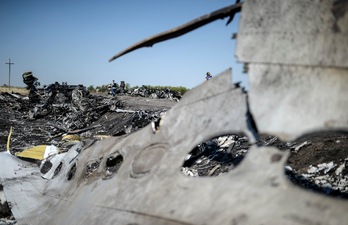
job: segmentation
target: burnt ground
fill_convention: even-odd
[[[120,136],[127,135],[143,127],[156,120],[176,103],[178,99],[167,98],[163,99],[125,95],[113,97],[109,95],[88,95],[70,100],[59,96],[49,107],[42,102],[33,104],[24,96],[6,93],[0,93],[0,151],[5,151],[10,128],[13,128],[10,146],[11,152],[17,152],[32,146],[44,144],[48,145],[52,144],[58,147],[63,147],[62,137],[67,134],[76,134],[83,138],[93,138],[97,139],[106,136]],[[305,135],[292,142],[283,142],[276,137],[268,135],[260,135],[260,140],[256,143],[250,143],[247,137],[242,134],[233,134],[215,138],[200,144],[189,154],[181,169],[186,176],[218,176],[235,168],[243,159],[251,145],[268,146],[274,146],[282,150],[290,150],[291,154],[283,171],[293,183],[305,188],[328,195],[343,198],[348,198],[348,132],[324,132]],[[11,215],[1,215],[2,217],[11,218]],[[4,202],[0,202],[1,207]]]

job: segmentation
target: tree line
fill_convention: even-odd
[[[164,91],[169,90],[174,91],[180,94],[181,95],[185,94],[189,89],[185,87],[181,86],[173,87],[175,86],[158,86],[144,85],[140,87],[138,86],[131,87],[129,83],[126,83],[125,88],[127,90],[133,90],[141,88],[144,88],[148,90],[155,90]],[[99,92],[97,93],[107,93],[109,90],[110,86],[109,84],[108,85],[104,85],[93,87],[95,86],[91,85],[86,89],[90,92],[93,93]]]

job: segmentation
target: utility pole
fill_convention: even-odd
[[[15,63],[11,63],[11,59],[9,57],[9,62],[4,64],[8,64],[9,66],[9,79],[8,84],[10,89],[10,83],[11,69],[11,65]]]

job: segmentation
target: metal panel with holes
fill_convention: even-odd
[[[249,77],[251,85],[249,95],[233,84],[231,70],[227,70],[221,74],[193,89],[176,105],[172,107],[156,126],[149,125],[141,130],[122,139],[114,137],[88,145],[74,146],[64,158],[59,172],[50,180],[42,180],[38,170],[5,153],[0,154],[1,165],[6,162],[6,172],[1,172],[0,176],[8,199],[19,224],[275,224],[343,224],[348,222],[348,202],[311,192],[295,186],[285,178],[284,165],[289,153],[275,148],[253,146],[238,167],[229,173],[214,177],[189,178],[180,172],[186,155],[198,144],[210,138],[237,132],[246,134],[250,140],[255,140],[254,133],[256,128],[261,132],[271,133],[289,140],[315,130],[348,130],[347,107],[347,92],[348,88],[347,57],[347,1],[326,1],[304,0],[300,1],[272,0],[248,0],[243,5],[237,54],[240,60],[250,65]],[[257,127],[252,126],[252,116]],[[77,147],[80,153],[76,156]]]

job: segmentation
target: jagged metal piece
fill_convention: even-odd
[[[128,53],[140,48],[145,47],[151,47],[155,44],[164,41],[181,36],[196,29],[212,22],[216,20],[221,19],[228,17],[232,20],[235,14],[241,11],[242,3],[236,3],[236,4],[222,8],[206,15],[200,17],[180,26],[145,39],[131,46],[112,57],[109,61],[110,62]]]
[[[240,30],[238,34],[237,57],[241,61],[249,64],[249,79],[250,85],[249,100],[250,108],[255,120],[259,132],[272,134],[280,137],[284,140],[291,140],[305,133],[322,130],[348,130],[348,22],[348,1],[336,1],[332,0],[324,1],[308,0],[298,1],[274,0],[249,0],[244,3],[240,24]]]
[[[293,65],[316,66],[341,67],[347,68],[348,64],[348,59],[347,55],[348,49],[348,1],[344,0],[328,0],[324,1],[312,0],[289,1],[287,0],[247,0],[244,4],[240,19],[236,54],[239,61],[253,63],[265,63]]]

